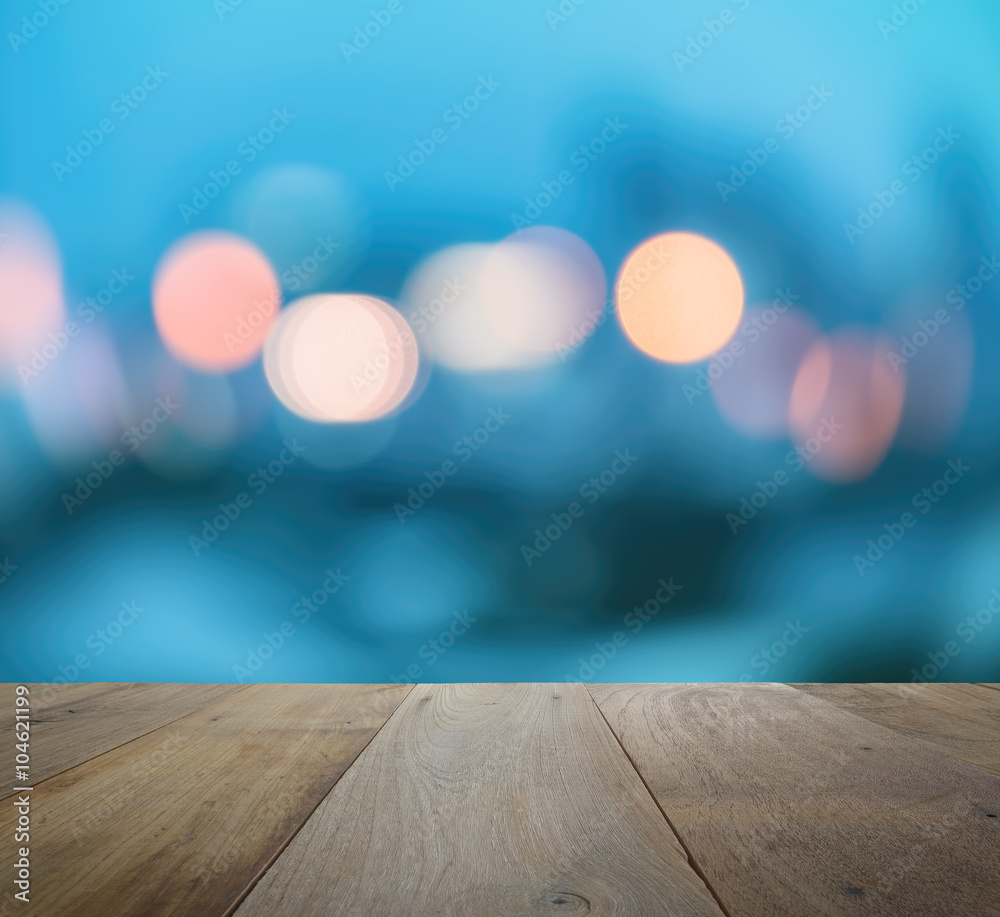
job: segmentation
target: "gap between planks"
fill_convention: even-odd
[[[636,767],[726,906],[741,917],[796,917],[804,913],[833,917],[895,914],[960,917],[999,915],[995,893],[1000,884],[1000,867],[995,863],[1000,795],[1000,779],[933,746],[847,712],[817,697],[779,684],[651,685],[593,685],[592,694]]]
[[[249,686],[225,684],[202,684],[89,682],[64,684],[28,683],[31,761],[30,776],[34,785],[179,720],[218,700],[237,694]],[[0,725],[0,772],[14,773],[14,721],[12,716]],[[14,684],[3,684],[3,692],[12,699],[5,709],[14,710]],[[0,800],[17,791],[0,789]],[[55,696],[46,699],[49,691]]]
[[[977,766],[996,776],[1000,776],[1000,694],[980,686],[959,684],[838,684],[804,683],[789,685],[797,690],[819,698],[847,712],[943,750],[955,758]]]
[[[717,917],[723,912],[687,859],[683,849],[584,687],[577,684],[419,685],[335,787],[236,912],[237,917],[431,917],[509,917],[514,914],[543,913]]]
[[[591,700],[635,772],[645,788],[649,796],[667,823],[685,853],[689,864],[702,880],[721,910],[725,917],[732,917],[710,880],[698,863],[694,855],[654,794],[626,748],[622,743],[617,733],[611,726],[592,693],[589,685],[585,685]]]
[[[267,872],[273,865],[299,833],[336,785],[335,782],[327,794],[317,800],[314,808],[303,819],[301,823],[275,851],[274,854],[249,883],[243,892],[239,895],[220,917],[232,917]],[[413,685],[401,685],[405,690],[399,704],[394,707],[387,718],[375,731],[365,746],[359,750],[357,755],[348,765],[339,779],[343,778],[357,762],[363,752],[398,712],[401,704],[412,689]]]
[[[40,807],[32,826],[33,867],[38,881],[29,906],[18,911],[28,917],[59,913],[145,915],[177,917],[221,917],[305,821],[410,690],[409,686],[293,685],[254,685],[36,785]],[[0,833],[7,834],[16,813],[0,809]]]

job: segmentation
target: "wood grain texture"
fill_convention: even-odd
[[[974,697],[978,703],[986,703],[993,705],[1000,706],[1000,691],[991,690],[988,685],[974,684],[950,683],[946,686],[951,690],[960,694],[965,694]]]
[[[228,912],[287,843],[408,692],[409,686],[298,685],[256,685],[213,703],[199,711],[35,786],[31,851],[33,883],[31,904],[17,911],[25,916],[84,915],[219,917]],[[8,838],[13,829],[11,805],[0,810],[0,835]]]
[[[67,685],[30,684],[30,778],[37,783],[189,714],[214,701],[243,690],[244,686],[227,684],[84,683]],[[0,721],[0,774],[14,773],[13,714]],[[2,685],[3,709],[13,711],[14,685]],[[0,792],[0,800],[14,791],[5,776]]]
[[[980,686],[1000,691],[1000,683],[980,683],[979,682]]]
[[[866,719],[911,737],[932,743],[955,757],[983,768],[1000,777],[1000,705],[987,697],[988,689],[946,684],[794,684],[793,687]]]
[[[913,917],[996,917],[1000,914],[1000,779],[931,746],[866,720],[786,685],[594,685],[590,690],[701,871],[729,912],[740,917],[895,915]]]
[[[582,685],[419,685],[411,694],[237,911],[238,917],[532,917],[550,915],[620,917],[721,915],[716,903],[686,860],[682,849]]]

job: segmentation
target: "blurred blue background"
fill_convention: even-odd
[[[613,120],[628,127],[545,208],[538,222],[572,231],[595,250],[611,283],[628,252],[656,233],[685,229],[718,241],[740,267],[748,305],[768,303],[785,289],[825,332],[860,323],[899,341],[999,252],[1000,8],[989,0],[816,4],[754,0],[683,2],[342,3],[185,0],[162,4],[7,2],[0,8],[0,196],[45,220],[59,249],[67,313],[108,286],[116,271],[132,278],[59,355],[29,398],[15,379],[0,394],[0,657],[5,681],[655,681],[1000,680],[1000,625],[987,606],[1000,586],[1000,285],[987,283],[914,362],[902,424],[885,459],[864,479],[837,484],[802,470],[735,533],[726,517],[788,462],[791,438],[757,440],[727,424],[711,395],[685,395],[707,363],[668,367],[633,347],[612,315],[573,353],[540,368],[469,375],[425,360],[413,401],[391,418],[354,426],[312,424],[288,412],[268,389],[260,361],[227,376],[168,368],[180,408],[70,513],[63,498],[120,444],[123,431],[89,403],[111,360],[141,419],[155,408],[149,368],[163,355],[151,312],[152,277],[166,249],[192,230],[227,229],[255,241],[282,275],[311,254],[317,236],[339,240],[336,262],[302,283],[284,278],[285,303],[308,291],[362,291],[397,303],[414,266],[446,245],[498,241],[518,227],[513,218]],[[619,453],[636,460],[530,567],[523,551]],[[482,426],[491,409],[509,417],[416,513],[401,520],[397,506]],[[952,462],[970,469],[869,566],[856,563]],[[267,202],[268,182],[295,164],[333,184],[307,183],[291,225]],[[253,502],[204,550],[190,540],[241,491]],[[844,227],[896,180],[907,189],[868,229],[850,239]],[[385,174],[438,127],[448,138],[401,184]],[[770,137],[781,146],[734,194],[718,186]],[[247,480],[280,454],[287,439],[307,448],[259,493]],[[456,129],[445,115],[484,79],[495,89]],[[914,178],[904,167],[944,131],[955,140]],[[831,96],[793,131],[778,124],[819,88]],[[234,159],[241,171],[201,208],[198,193]],[[105,119],[115,126],[87,156],[66,153]],[[389,21],[364,45],[373,9]],[[283,130],[263,134],[278,110]]]

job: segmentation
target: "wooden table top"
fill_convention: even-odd
[[[1000,917],[1000,685],[936,684],[569,684],[335,685],[249,685],[97,684],[2,686],[5,712],[0,723],[2,914],[236,917],[579,917],[894,915],[943,917]],[[26,875],[28,903],[12,898]]]

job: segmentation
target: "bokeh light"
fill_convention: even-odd
[[[777,4],[743,14],[695,61],[684,44],[719,13],[679,4],[585,7],[561,24],[541,22],[558,1],[501,17],[429,7],[342,61],[368,11],[312,2],[296,8],[296,29],[280,5],[214,4],[225,21],[204,30],[148,6],[122,18],[81,3],[7,57],[0,99],[7,115],[0,195],[0,560],[18,567],[0,586],[10,680],[51,681],[129,598],[150,610],[79,679],[236,680],[232,667],[287,617],[297,629],[254,680],[390,681],[415,660],[429,681],[565,679],[672,575],[684,589],[603,668],[606,680],[906,681],[955,635],[954,626],[1000,585],[999,530],[981,528],[1000,513],[992,468],[1000,459],[1000,376],[990,365],[1000,342],[1000,119],[995,117],[1000,6],[981,0],[927,8],[884,42],[870,5]],[[255,248],[284,299],[233,370],[221,325],[207,360],[184,357],[214,310],[194,301],[174,345],[153,313],[153,278],[174,244],[206,229]],[[396,366],[340,406],[321,383],[342,370],[320,315],[296,314],[295,299],[352,292],[381,299],[408,321],[420,352],[415,383],[392,410],[409,376]],[[878,564],[862,573],[851,561],[959,458],[973,469]],[[844,371],[838,329],[856,322],[867,353],[879,328],[904,359],[899,380],[877,381],[869,358]],[[997,683],[996,640],[987,631],[944,671]],[[485,616],[435,667],[417,652],[448,625],[453,608]],[[323,582],[328,564],[352,577],[304,628],[290,609]],[[127,461],[71,516],[61,500],[116,449]],[[244,490],[254,501],[206,551],[188,541]],[[572,500],[586,511],[529,567],[520,549],[566,514]],[[608,281],[599,316],[572,317],[595,255]],[[802,615],[809,633],[765,672],[750,661]],[[580,492],[621,450],[637,460],[592,506]],[[170,76],[135,109],[108,106],[158,62]],[[278,459],[288,440],[306,449],[260,497],[247,477]],[[742,330],[780,289],[794,305],[754,341]],[[362,311],[373,345],[400,334],[390,313]],[[491,68],[502,87],[485,101],[468,96]],[[81,68],[80,48],[127,48]],[[904,384],[903,412],[893,438],[891,397]],[[428,66],[428,47],[456,50],[444,66]],[[158,399],[179,407],[161,424],[154,416]],[[198,630],[190,652],[178,652],[176,635]],[[486,50],[467,39],[479,26],[490,33]],[[860,392],[836,397],[846,371]],[[488,588],[452,588],[473,574]],[[814,319],[822,337],[791,327]],[[660,264],[657,240],[678,250]],[[33,0],[19,14],[44,18]],[[29,24],[9,12],[12,34]]]
[[[796,376],[790,401],[789,420],[793,436],[808,467],[817,476],[840,483],[863,479],[878,467],[892,444],[901,419],[906,387],[905,373],[892,370],[887,357],[892,345],[888,339],[868,329],[848,326],[814,343],[803,359]]]
[[[401,294],[409,322],[416,331],[419,343],[434,361],[450,369],[465,373],[523,369],[551,362],[552,355],[524,350],[497,333],[486,313],[481,284],[482,271],[492,249],[492,245],[469,243],[450,247],[437,252],[419,264],[409,275]]]
[[[154,333],[130,336],[128,347],[121,348],[118,352],[118,359],[125,382],[125,397],[119,407],[118,416],[119,426],[123,430],[140,423],[156,409],[158,400],[164,399],[183,406],[187,400],[185,382],[186,369],[164,349],[162,342]],[[149,446],[144,440],[142,447],[136,450],[140,457]]]
[[[342,175],[317,165],[301,163],[284,163],[267,168],[253,177],[236,200],[235,219],[237,229],[261,248],[275,267],[283,289],[300,295],[341,280],[354,267],[368,240],[365,205],[358,191]]]
[[[84,414],[90,426],[102,443],[116,443],[120,438],[121,431],[120,416],[129,399],[128,387],[120,364],[117,346],[109,331],[104,326],[98,326],[88,331],[84,331],[74,345],[72,353],[67,355],[67,361],[72,373],[72,388],[79,400]]]
[[[975,356],[974,338],[969,320],[964,312],[954,312],[932,337],[924,330],[930,327],[925,310],[918,315],[910,311],[905,321],[902,315],[894,324],[899,335],[895,341],[891,364],[905,371],[907,383],[906,399],[898,436],[899,444],[924,452],[935,453],[955,436],[965,415],[971,391]]]
[[[654,237],[642,243],[628,256],[620,271],[616,286],[616,302],[620,321],[629,339],[643,352],[665,363],[688,363],[704,359],[720,349],[736,331],[743,310],[744,292],[739,270],[727,252],[715,242],[691,232],[671,232]]]
[[[171,247],[159,263],[153,283],[153,310],[158,330],[168,350],[189,367],[207,372],[225,372],[240,368],[253,361],[260,351],[280,308],[281,296],[276,275],[264,255],[251,243],[233,234],[208,231],[192,234]]]
[[[0,384],[15,380],[25,385],[67,346],[69,340],[66,332],[61,259],[56,241],[44,220],[29,206],[11,199],[0,199]]]
[[[492,248],[485,259],[480,278],[484,307],[489,322],[500,336],[519,349],[529,352],[552,353],[571,346],[585,328],[593,329],[594,320],[602,312],[607,290],[606,276],[598,258],[587,243],[572,233],[558,228],[542,226],[529,228],[508,237]]]
[[[127,402],[128,394],[113,341],[104,328],[92,328],[73,339],[73,343],[22,389],[22,397],[31,426],[48,457],[61,464],[74,464],[95,455],[105,458],[108,450],[121,449],[119,414]]]
[[[319,422],[354,422],[374,420],[395,410],[408,395],[416,379],[419,362],[416,340],[404,319],[389,305],[373,297],[349,294],[318,294],[298,300],[284,312],[265,349],[264,365],[269,383],[281,402],[298,415]]]
[[[780,438],[788,432],[789,401],[797,372],[805,354],[820,335],[819,326],[807,313],[792,306],[779,302],[749,309],[737,335],[711,359],[705,372],[711,385],[711,391],[719,412],[734,429],[752,437],[767,439]]]

